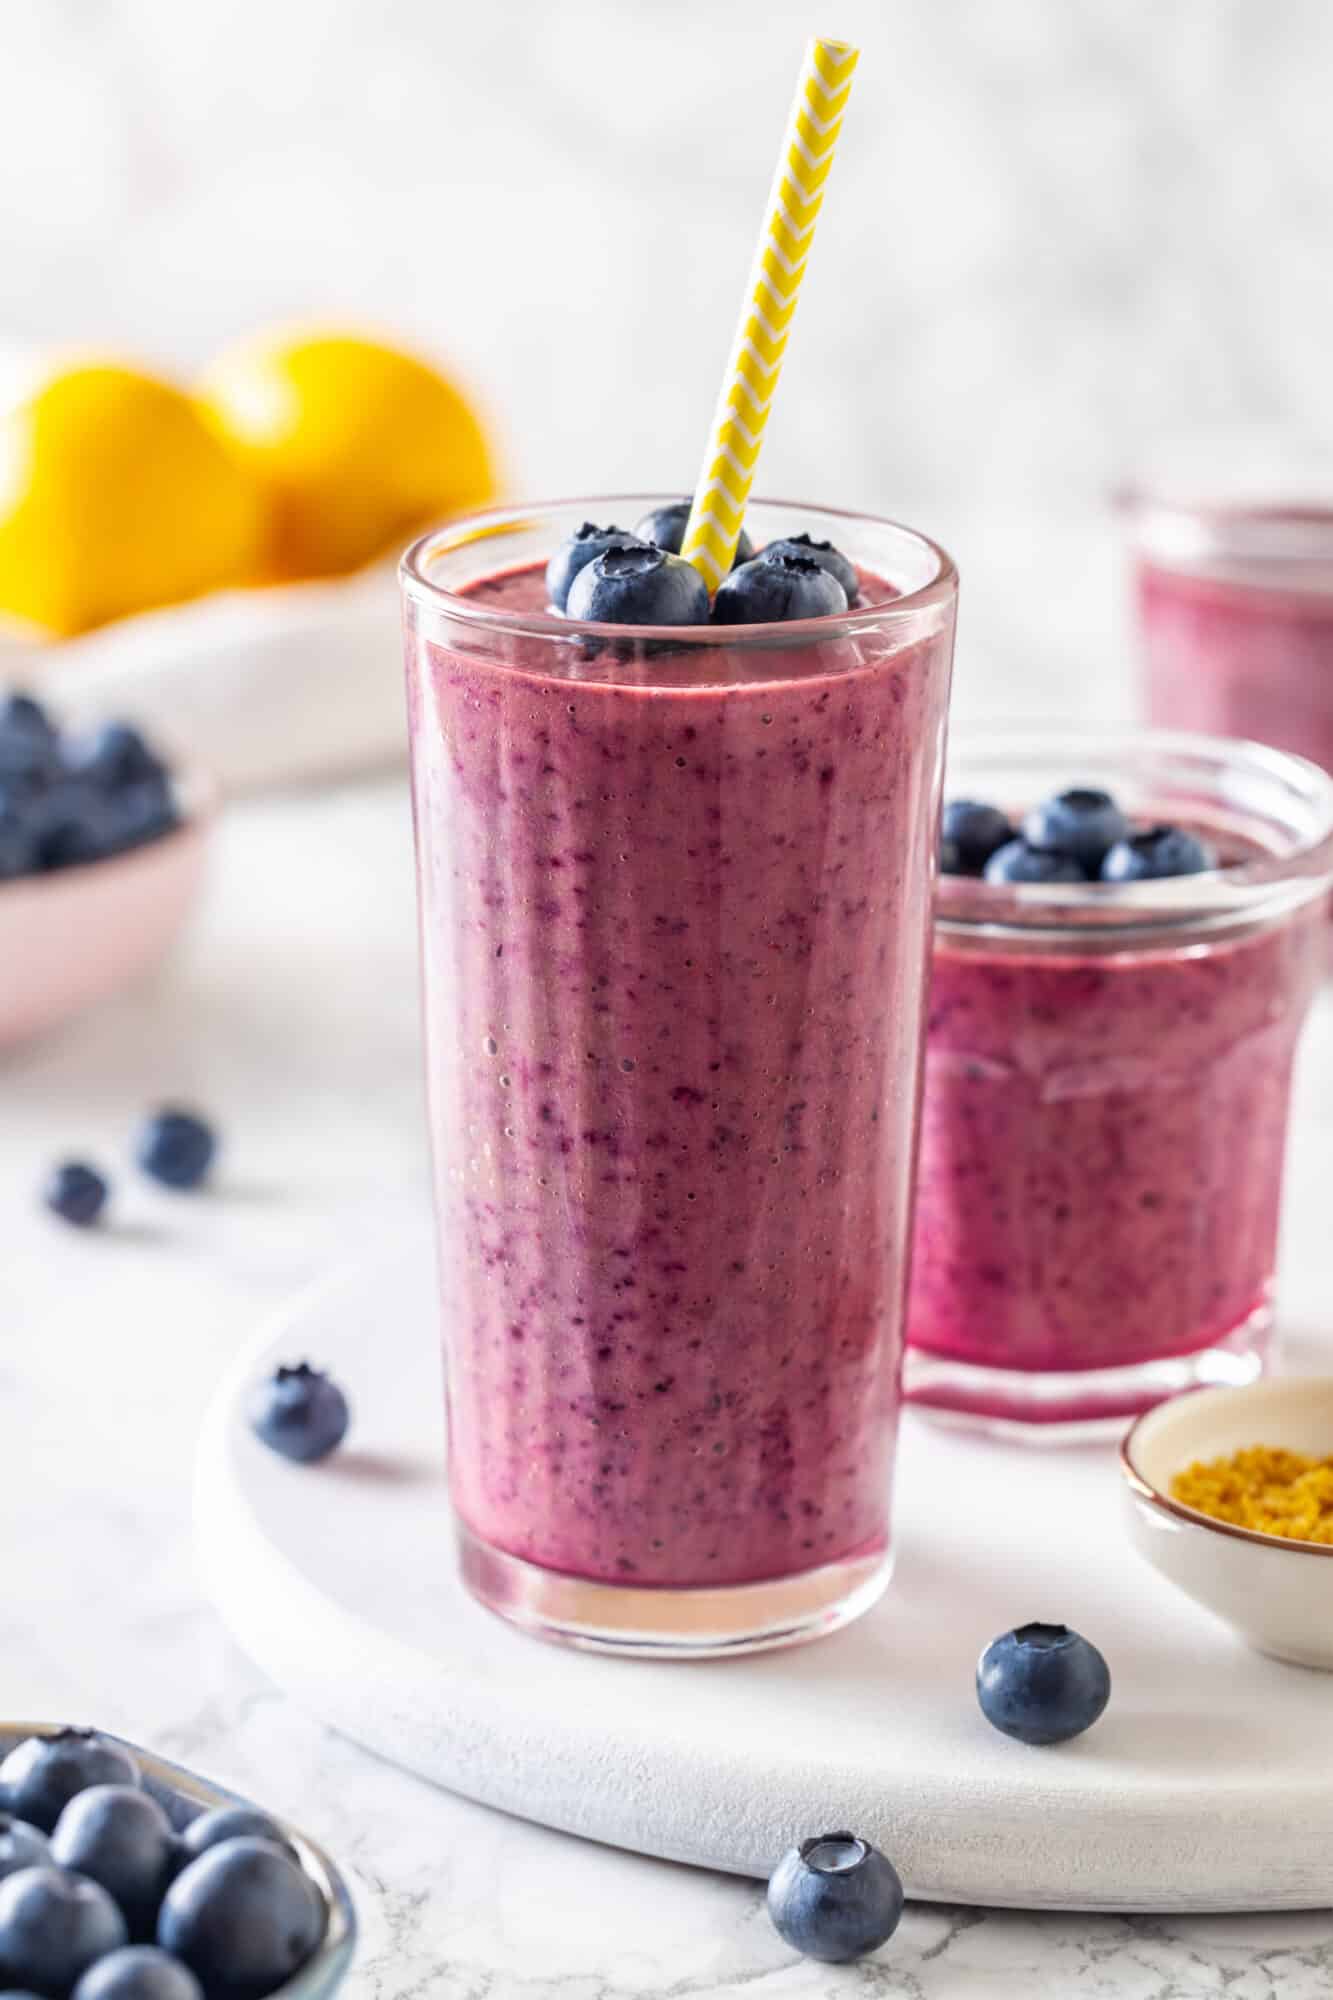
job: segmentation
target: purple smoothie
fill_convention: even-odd
[[[1073,738],[1073,748],[1029,752],[1025,771],[1045,764],[1036,797],[1077,780],[1112,791],[1138,822],[1186,822],[1213,842],[1226,864],[1210,874],[1159,882],[1018,892],[956,877],[942,879],[931,983],[909,1325],[911,1399],[982,1418],[1065,1425],[1127,1414],[1194,1380],[1246,1379],[1261,1366],[1268,1339],[1293,1055],[1323,963],[1331,788],[1314,767],[1215,739],[1132,731]],[[964,795],[997,797],[1020,809],[1031,799],[999,789],[1006,753],[987,742],[995,763],[981,780],[969,769]],[[1236,802],[1256,800],[1252,825]]]
[[[933,636],[911,643],[876,627],[827,641],[775,634],[764,649],[714,644],[704,660],[650,643],[630,668],[591,646],[557,677],[550,642],[519,631],[477,642],[459,620],[440,638],[409,630],[409,677],[454,1503],[466,1527],[490,1546],[567,1575],[622,1585],[712,1587],[781,1577],[884,1547],[888,1529],[939,759],[951,653],[951,606]],[[481,579],[469,600],[496,612],[541,612],[546,594],[535,566]]]

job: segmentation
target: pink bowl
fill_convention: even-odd
[[[135,979],[157,961],[182,924],[199,887],[213,805],[211,789],[194,778],[178,787],[183,805],[183,823],[171,833],[112,859],[0,884],[0,1049],[61,1024]]]

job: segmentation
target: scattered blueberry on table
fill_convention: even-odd
[[[1046,1745],[1067,1741],[1089,1729],[1106,1709],[1111,1687],[1109,1670],[1100,1650],[1065,1625],[1034,1622],[997,1637],[982,1653],[976,1675],[977,1697],[983,1713],[996,1729],[1027,1744]]]
[[[719,586],[713,606],[713,621],[720,624],[753,624],[822,617],[847,611],[847,593],[832,571],[807,554],[793,550],[771,554],[766,550],[762,556],[733,569]]]
[[[640,538],[614,526],[602,527],[585,521],[573,534],[560,544],[548,561],[545,578],[549,601],[560,613],[566,610],[570,589],[578,573],[597,557],[613,547],[636,544]]]
[[[74,1226],[86,1228],[95,1224],[103,1212],[108,1196],[108,1185],[104,1177],[95,1169],[83,1162],[69,1161],[57,1166],[50,1175],[43,1191],[44,1204],[56,1215]]]
[[[280,1366],[254,1389],[250,1401],[250,1423],[256,1435],[273,1450],[297,1463],[313,1463],[327,1456],[341,1444],[349,1426],[350,1412],[345,1396],[329,1376],[303,1362],[294,1367]]]
[[[11,1750],[0,1765],[0,1796],[10,1814],[51,1834],[68,1802],[79,1793],[95,1785],[140,1786],[140,1773],[133,1757],[121,1746],[88,1729],[65,1728],[48,1737],[30,1737]]]
[[[146,1174],[175,1191],[191,1191],[203,1181],[214,1161],[218,1143],[215,1131],[204,1119],[191,1112],[176,1108],[163,1108],[151,1115],[143,1125],[136,1142],[136,1157],[139,1165]]]
[[[783,1856],[768,1883],[767,1904],[772,1922],[786,1943],[804,1956],[830,1963],[849,1963],[877,1949],[895,1933],[903,1912],[904,1890],[895,1868],[879,1850],[849,1832],[835,1832],[806,1840]]]
[[[616,542],[577,572],[567,596],[567,614],[574,620],[632,625],[686,626],[707,623],[710,609],[708,590],[701,574],[691,563],[660,548],[637,542]]]
[[[1186,876],[1206,871],[1217,866],[1216,856],[1209,846],[1189,831],[1167,825],[1157,825],[1139,832],[1127,835],[1110,848],[1101,864],[1101,880],[1128,882]]]
[[[0,699],[0,881],[106,860],[160,838],[180,824],[169,768],[132,725],[115,721],[93,731],[61,733],[42,706],[29,694],[12,692]]]
[[[0,1882],[0,1982],[9,1986],[27,1986],[55,2000],[64,2000],[89,1965],[128,1942],[126,1922],[110,1896],[97,1884],[70,1871],[50,1866],[35,1866],[17,1871]]]
[[[312,1956],[324,1933],[327,1914],[316,1886],[288,1851],[260,1838],[238,1837],[211,1848],[190,1862],[167,1890],[158,1919],[157,1943],[196,1973],[211,2000],[254,2000],[275,1990]]]
[[[665,504],[649,512],[636,523],[634,530],[635,537],[677,556],[681,549],[693,502],[688,497],[678,501]],[[742,529],[733,559],[733,567],[750,561],[754,554],[753,546],[746,532]]]

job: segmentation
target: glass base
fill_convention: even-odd
[[[802,1644],[833,1632],[870,1609],[888,1587],[894,1559],[889,1548],[783,1578],[727,1588],[635,1588],[589,1581],[539,1567],[482,1541],[460,1522],[457,1527],[462,1575],[473,1596],[487,1608],[537,1637],[579,1649],[623,1656],[688,1659],[728,1657]]]
[[[904,1360],[904,1399],[938,1422],[1029,1443],[1068,1444],[1118,1436],[1130,1420],[1162,1401],[1196,1387],[1243,1386],[1259,1378],[1267,1364],[1273,1329],[1272,1308],[1265,1300],[1227,1338],[1195,1351],[1121,1367],[1086,1371],[1020,1371],[978,1366],[909,1346]]]

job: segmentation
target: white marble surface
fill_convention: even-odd
[[[1333,1919],[1328,1914],[1171,1922],[912,1909],[891,1948],[851,1974],[793,1962],[768,1927],[756,1888],[539,1832],[434,1791],[327,1734],[272,1690],[229,1648],[193,1577],[187,1514],[195,1429],[213,1387],[257,1318],[346,1252],[373,1244],[404,1206],[424,1201],[407,814],[401,789],[388,785],[232,809],[206,906],[182,957],[151,987],[59,1039],[6,1060],[0,1081],[0,1713],[102,1721],[267,1800],[322,1839],[355,1874],[368,1936],[348,2000],[628,2000],[628,1996],[870,1993],[909,2000],[1013,2000],[1048,1992],[1067,2000],[1315,1999],[1333,1983]],[[226,1124],[228,1145],[216,1191],[194,1200],[155,1194],[125,1173],[109,1230],[85,1240],[33,1210],[33,1182],[51,1155],[74,1147],[116,1164],[138,1107],[163,1092],[197,1098]],[[1302,1080],[1287,1263],[1289,1313],[1307,1366],[1320,1359],[1319,1315],[1332,1324],[1323,1163],[1333,1081],[1333,1008],[1321,1006]]]

